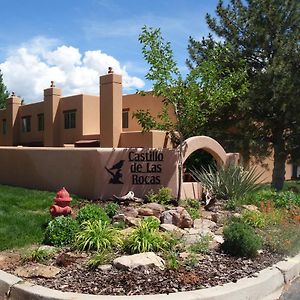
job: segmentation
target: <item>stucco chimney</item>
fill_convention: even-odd
[[[114,74],[111,68],[109,68],[109,72],[105,75],[100,77],[100,147],[118,147],[121,133],[122,129],[122,76],[120,75]]]
[[[21,100],[19,97],[15,96],[14,91],[11,96],[6,100],[7,108],[6,106],[6,111],[7,121],[6,119],[7,125],[7,131],[5,139],[6,141],[5,145],[17,145],[19,140],[19,123],[17,119],[19,108],[21,105]]]
[[[58,110],[60,97],[61,97],[61,89],[55,87],[54,83],[55,82],[51,81],[51,87],[44,90],[44,146],[49,147],[60,146],[59,141],[59,137],[60,133],[58,132],[59,128]]]

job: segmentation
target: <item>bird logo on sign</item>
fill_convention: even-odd
[[[122,183],[121,179],[123,176],[123,174],[121,172],[122,166],[123,168],[124,162],[126,160],[120,160],[119,162],[115,164],[110,168],[105,167],[105,168],[107,171],[112,177],[109,181],[109,183],[114,184],[123,184],[123,181]]]

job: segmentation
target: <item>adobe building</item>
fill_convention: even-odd
[[[136,120],[132,118],[132,114],[139,109],[149,110],[152,115],[157,115],[162,110],[162,101],[150,95],[122,95],[122,76],[113,73],[110,68],[108,74],[100,77],[100,96],[78,95],[63,97],[60,89],[54,86],[52,81],[50,88],[44,90],[44,97],[43,101],[22,106],[21,99],[13,94],[7,100],[7,108],[0,110],[0,184],[4,184],[55,191],[64,186],[71,192],[92,199],[99,198],[104,199],[116,195],[121,196],[132,190],[138,197],[142,197],[151,190],[158,190],[161,186],[170,187],[175,198],[179,190],[180,183],[182,181],[181,198],[201,198],[201,185],[195,182],[184,182],[184,178],[180,174],[178,166],[179,156],[178,149],[174,149],[167,133],[163,131],[155,130],[148,132],[142,132],[140,127]],[[210,153],[219,165],[224,165],[231,163],[237,163],[238,155],[233,153],[226,153],[220,144],[211,138],[203,136],[188,138],[184,143],[183,162],[194,152],[200,149]],[[292,166],[287,164],[286,180],[291,178]],[[265,181],[271,181],[272,167],[265,174]],[[273,166],[272,161],[268,160],[268,165]]]
[[[161,111],[162,102],[152,95],[142,96],[135,94],[122,96],[122,77],[111,72],[105,76],[100,77],[100,97],[82,94],[73,96],[63,97],[61,89],[55,87],[53,81],[50,88],[44,90],[44,97],[43,101],[22,106],[21,99],[13,94],[7,100],[7,109],[0,109],[0,146],[60,147],[143,147],[156,147],[163,148],[172,146],[166,139],[166,133],[159,131],[153,131],[141,134],[141,128],[132,114],[139,109],[148,109],[152,115],[156,115]]]

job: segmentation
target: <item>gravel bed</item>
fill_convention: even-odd
[[[231,257],[223,253],[216,251],[210,253],[202,256],[198,265],[181,267],[177,269],[169,269],[161,270],[154,268],[141,268],[130,271],[118,270],[114,268],[108,271],[103,271],[99,269],[93,270],[89,270],[84,263],[73,263],[66,267],[62,268],[60,273],[53,279],[38,278],[30,279],[30,281],[36,284],[66,292],[72,292],[102,295],[139,295],[169,293],[192,290],[211,287],[231,282],[235,282],[244,277],[254,277],[257,272],[274,264],[282,259],[281,255],[265,252],[261,253],[256,259],[244,259]]]

